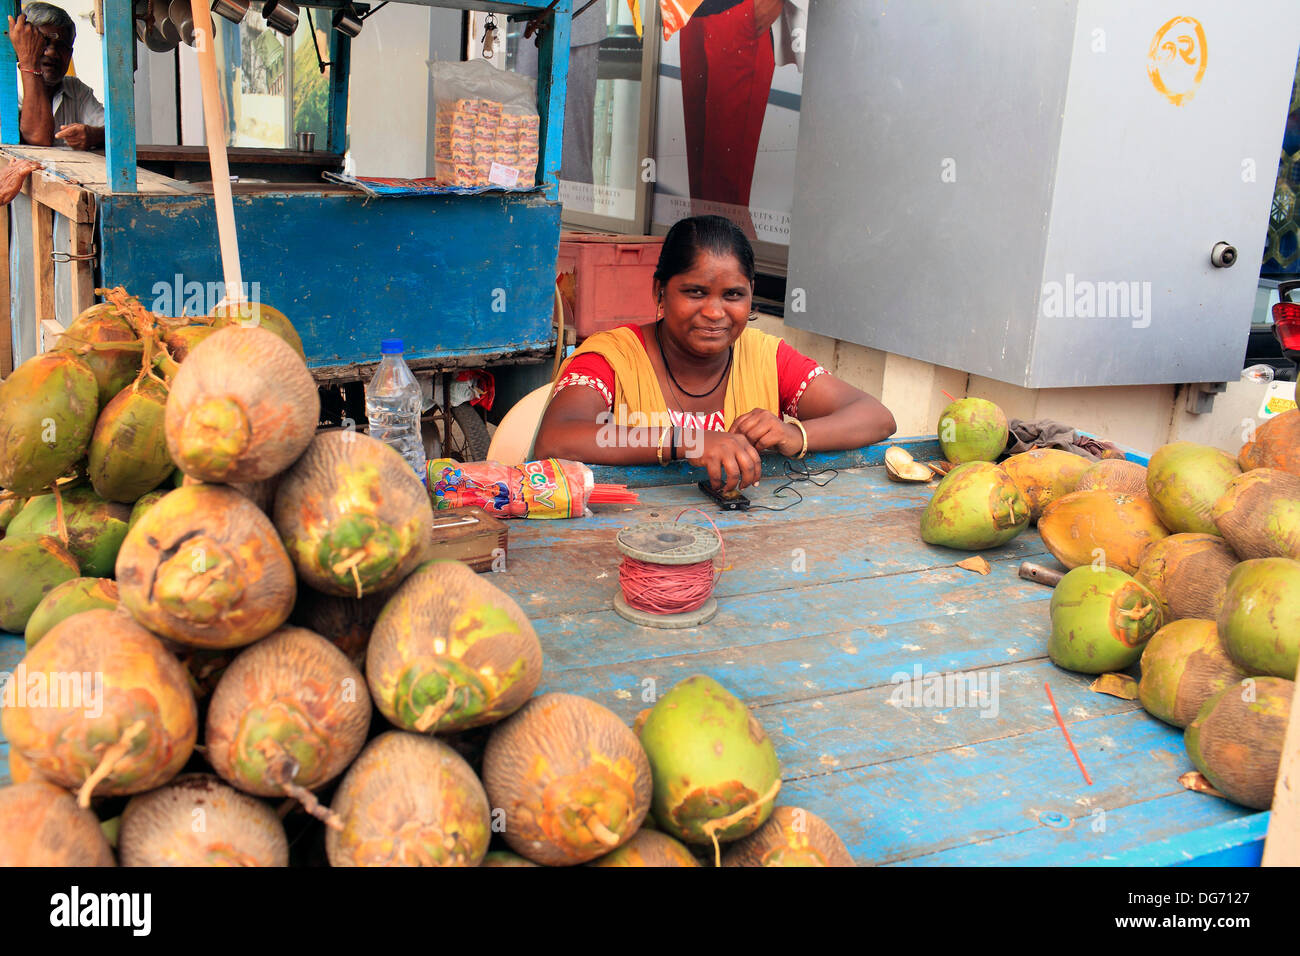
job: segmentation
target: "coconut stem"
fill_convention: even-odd
[[[1140,620],[1144,618],[1151,612],[1152,608],[1150,604],[1144,603],[1127,610],[1121,609],[1118,614],[1131,620]]]
[[[323,822],[330,828],[341,831],[344,826],[340,816],[321,804],[309,790],[294,782],[294,778],[300,770],[300,764],[285,751],[282,745],[270,738],[265,738],[260,749],[268,761],[266,776],[272,782],[278,785],[286,795],[297,800],[310,815]]]
[[[358,551],[350,557],[331,566],[331,570],[336,576],[344,571],[350,572],[355,584],[357,600],[363,597],[361,581],[356,567],[365,559],[366,555],[364,551]]]
[[[146,728],[145,721],[141,719],[129,725],[116,742],[105,750],[97,767],[84,782],[78,792],[77,803],[84,809],[89,808],[92,792],[113,770],[129,751],[133,738]]]
[[[596,813],[594,811],[585,822],[587,827],[594,837],[605,846],[612,848],[619,843],[619,837],[603,825]]]
[[[710,820],[701,825],[701,830],[711,838],[715,852],[715,866],[721,867],[720,856],[720,847],[717,835],[718,831],[727,829],[745,818],[775,798],[781,786],[781,780],[779,775],[766,793],[753,802],[726,816]]]
[[[455,683],[449,680],[445,696],[436,704],[431,704],[426,707],[414,725],[414,729],[423,733],[436,724],[453,706],[456,687]]]

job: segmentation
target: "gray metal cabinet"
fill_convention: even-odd
[[[1027,387],[1068,387],[1236,380],[1249,329],[1280,147],[1300,44],[1300,20],[1294,0],[1176,2],[976,0],[811,0],[792,229],[786,320],[792,326]],[[1236,247],[1238,262],[1228,269],[1211,265],[1211,250],[1221,240]]]

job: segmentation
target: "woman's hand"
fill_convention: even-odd
[[[789,458],[798,455],[803,446],[803,433],[794,425],[787,423],[766,409],[756,408],[736,418],[729,431],[745,437],[759,453],[773,449]]]
[[[707,469],[713,487],[724,492],[740,491],[746,487],[757,484],[761,476],[761,461],[758,452],[746,437],[729,432],[697,431],[686,437],[686,460],[695,466]]]

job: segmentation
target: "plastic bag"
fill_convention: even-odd
[[[578,462],[556,459],[529,462],[519,466],[509,466],[494,462],[458,463],[450,459],[438,459],[428,463],[427,472],[431,500],[435,509],[447,509],[475,505],[498,517],[555,518],[581,517],[585,513],[587,497],[593,488],[593,475],[588,467]]]
[[[434,85],[435,110],[435,175],[439,180],[452,186],[473,187],[531,188],[535,186],[539,152],[539,115],[537,109],[536,79],[497,69],[481,58],[464,62],[436,61],[429,63]]]

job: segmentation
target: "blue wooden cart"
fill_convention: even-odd
[[[545,690],[594,698],[627,721],[686,675],[708,673],[746,701],[775,742],[785,779],[777,803],[804,807],[829,821],[860,865],[1258,865],[1270,817],[1182,787],[1177,778],[1192,768],[1179,731],[1147,715],[1138,704],[1089,690],[1092,678],[1062,671],[1046,658],[1050,588],[1018,577],[1022,560],[1054,564],[1034,528],[986,555],[993,570],[985,577],[954,565],[968,555],[921,543],[918,520],[933,488],[890,482],[878,447],[851,454],[810,456],[809,466],[841,469],[823,489],[799,483],[804,500],[785,512],[717,513],[683,468],[597,468],[597,479],[639,487],[640,506],[596,506],[598,514],[577,520],[512,522],[506,572],[491,576],[530,615],[543,646]],[[621,557],[613,540],[620,529],[647,520],[670,520],[693,507],[706,508],[724,536],[728,569],[717,584],[718,614],[698,629],[664,630],[631,625],[612,610]],[[772,499],[779,459],[770,459],[754,501],[779,507],[791,499]],[[1051,690],[1092,783],[1086,782],[1056,722],[1044,685]],[[0,636],[0,670],[13,670],[22,654],[21,640]],[[935,680],[966,686],[966,698],[931,700],[925,691]],[[937,441],[901,440],[919,458],[938,458]],[[6,783],[5,744],[0,740],[0,784]],[[697,513],[681,519],[706,524]]]
[[[232,149],[230,164],[255,163],[262,173],[279,163],[277,182],[235,185],[234,203],[244,282],[258,284],[258,298],[289,315],[302,337],[308,362],[321,383],[361,380],[378,358],[381,339],[400,336],[413,369],[443,369],[541,361],[556,347],[552,321],[561,210],[557,195],[572,2],[499,2],[495,0],[398,0],[431,6],[486,10],[508,15],[546,14],[539,59],[538,99],[540,158],[535,189],[372,198],[350,186],[322,181],[322,168],[341,170],[349,87],[349,38],[331,30],[328,135],[320,153]],[[210,283],[222,278],[211,184],[193,183],[139,165],[163,155],[178,169],[184,150],[137,147],[134,111],[132,3],[104,4],[106,147],[102,156],[52,148],[0,147],[0,163],[25,154],[46,163],[19,199],[17,216],[31,203],[31,229],[15,229],[11,319],[15,364],[40,349],[39,322],[48,318],[66,322],[89,303],[92,288],[121,286],[145,300],[176,281]],[[0,82],[0,141],[18,143],[16,86]],[[0,73],[13,73],[13,49],[0,37]],[[325,22],[343,0],[315,0]],[[303,162],[306,182],[293,182],[287,168]],[[62,268],[72,273],[70,296],[57,275]],[[207,179],[206,162],[185,166]],[[22,289],[35,269],[36,290]]]

